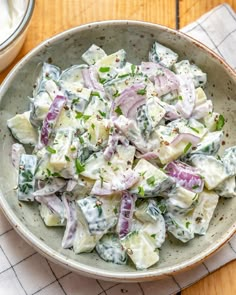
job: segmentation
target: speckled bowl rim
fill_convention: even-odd
[[[223,236],[216,241],[204,251],[185,261],[172,266],[146,270],[141,272],[137,271],[131,272],[109,271],[96,267],[92,267],[74,260],[66,257],[48,246],[42,241],[31,233],[29,229],[24,225],[14,213],[0,190],[0,205],[4,214],[15,229],[21,236],[39,252],[50,260],[74,271],[84,275],[105,280],[129,282],[152,280],[176,274],[178,272],[186,270],[201,262],[220,248],[231,238],[236,231],[236,222],[225,232]],[[3,82],[0,89],[0,102],[5,91],[9,86],[14,78],[15,75],[31,57],[35,55],[46,45],[50,42],[51,44],[55,41],[66,38],[68,34],[78,33],[86,29],[90,29],[97,26],[128,25],[144,26],[153,28],[157,28],[186,39],[197,46],[203,49],[215,59],[219,61],[225,69],[236,80],[236,72],[221,58],[203,44],[183,33],[164,26],[148,22],[129,20],[106,20],[85,24],[65,31],[47,39],[29,52],[24,58],[15,65]]]
[[[31,20],[34,10],[35,4],[35,0],[29,0],[26,8],[25,13],[22,19],[18,25],[12,33],[5,41],[0,44],[0,52],[3,51],[4,51],[25,31],[29,24]]]

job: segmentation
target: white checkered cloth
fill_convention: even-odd
[[[23,295],[27,294],[50,295],[106,295],[131,294],[140,295],[156,295],[158,289],[158,295],[165,295],[174,294],[196,282],[222,266],[236,258],[236,236],[221,250],[201,264],[193,269],[166,279],[153,282],[128,284],[107,282],[83,277],[71,272],[48,261],[23,241],[12,228],[0,211],[0,295]],[[183,31],[204,43],[223,57],[230,64],[235,68],[236,66],[235,48],[236,40],[236,17],[234,11],[227,5],[221,5],[203,16],[198,20],[184,28]]]

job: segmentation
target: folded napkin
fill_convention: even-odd
[[[154,282],[126,284],[109,282],[83,277],[69,271],[48,261],[22,240],[6,220],[0,211],[0,295],[23,295],[27,294],[48,295],[117,295],[121,294],[140,295],[165,295],[174,294],[196,282],[227,263],[232,260],[236,259],[236,235],[219,251],[213,256],[209,258],[203,263],[188,271]],[[211,48],[225,59],[232,67],[236,68],[235,46],[236,42],[236,17],[235,12],[226,4],[217,7],[203,16],[195,22],[185,27],[182,31],[197,39]]]

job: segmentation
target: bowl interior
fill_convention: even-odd
[[[206,236],[197,237],[186,245],[178,242],[173,238],[168,239],[163,246],[160,255],[160,262],[146,271],[136,271],[133,266],[121,266],[107,263],[98,258],[95,253],[75,255],[71,250],[65,250],[61,249],[62,230],[58,228],[46,228],[41,219],[36,204],[19,203],[14,190],[16,183],[16,174],[11,163],[10,152],[13,139],[6,125],[6,120],[16,114],[27,110],[29,106],[29,101],[28,97],[32,95],[32,89],[36,76],[37,68],[42,61],[49,61],[63,68],[82,62],[80,56],[90,45],[94,43],[103,48],[106,52],[111,53],[124,47],[128,54],[127,60],[137,64],[143,60],[147,60],[149,48],[155,40],[171,48],[179,54],[179,59],[188,59],[194,62],[206,72],[208,76],[206,91],[208,95],[213,101],[215,110],[223,114],[226,119],[224,147],[236,144],[236,77],[231,70],[227,67],[211,53],[207,51],[189,38],[177,32],[155,25],[137,22],[113,21],[82,26],[63,33],[45,42],[34,50],[15,67],[4,83],[0,91],[0,138],[1,142],[0,149],[0,164],[2,168],[0,172],[0,202],[7,216],[25,238],[36,246],[42,252],[77,271],[105,279],[124,280],[138,280],[150,279],[159,275],[168,274],[190,265],[202,259],[214,250],[221,244],[233,233],[236,217],[236,199],[222,199],[219,203]]]

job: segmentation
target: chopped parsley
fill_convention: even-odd
[[[92,116],[88,115],[85,115],[81,112],[77,112],[76,115],[76,119],[81,119],[85,121],[86,121]]]
[[[151,237],[155,239],[156,238],[156,234],[149,235],[151,236]]]
[[[85,165],[81,163],[79,159],[78,158],[76,159],[75,160],[76,173],[79,174],[83,172],[84,171],[85,171],[84,165],[85,167]]]
[[[136,92],[138,95],[145,95],[146,93],[146,87],[143,89],[141,89]]]
[[[99,78],[99,82],[102,84],[104,84],[106,81],[106,79],[104,78]]]
[[[135,74],[136,67],[133,63],[131,66],[131,75],[134,76]]]
[[[92,122],[91,127],[94,131],[95,127],[94,122],[93,124]]]
[[[182,102],[183,98],[181,95],[177,97],[179,101],[180,99]]]
[[[65,160],[68,162],[70,162],[70,158],[66,155],[65,156]]]
[[[189,126],[190,128],[191,129],[197,133],[199,134],[199,130],[196,128]]]
[[[25,171],[21,172],[21,176],[23,177],[25,182],[31,182],[33,179],[33,175],[31,171],[29,170],[23,170]]]
[[[92,91],[91,94],[91,96],[95,96],[100,97],[100,96],[99,92]]]
[[[192,146],[191,142],[190,144],[189,142],[185,147],[183,152],[185,153],[183,154],[186,154]]]
[[[141,186],[139,186],[138,189],[138,194],[143,197],[145,193],[144,190],[145,189]]]
[[[216,128],[217,132],[218,131],[222,130],[225,123],[225,119],[224,119],[223,115],[220,114],[218,121],[217,119]]]
[[[196,189],[200,187],[199,186],[198,184],[195,185],[194,186],[193,184],[192,189]]]
[[[150,186],[155,186],[155,184],[156,180],[154,176],[150,176],[152,177],[147,178],[147,184]]]
[[[120,95],[117,89],[116,91],[113,95],[114,98],[115,96],[115,98],[119,96]]]
[[[185,226],[188,230],[190,224],[192,223],[188,222],[190,221],[186,222]]]
[[[79,138],[80,144],[84,144],[84,140],[83,137],[79,136]]]
[[[118,115],[122,115],[123,113],[120,107],[121,106],[117,106],[115,110],[115,111]]]
[[[19,189],[22,193],[27,194],[33,189],[33,186],[29,183],[22,183],[24,184],[19,184]]]
[[[49,153],[54,154],[56,153],[56,150],[49,146],[47,146],[46,149]]]
[[[106,118],[106,113],[101,111],[102,110],[98,110],[99,114],[104,118]]]
[[[139,172],[139,175],[143,177],[145,176],[143,175],[145,175],[147,171],[142,171],[144,172]]]
[[[109,72],[110,71],[110,67],[100,67],[99,70],[99,72],[104,73]]]
[[[130,74],[122,74],[124,75],[119,75],[118,78],[124,78],[128,76],[130,76]]]

